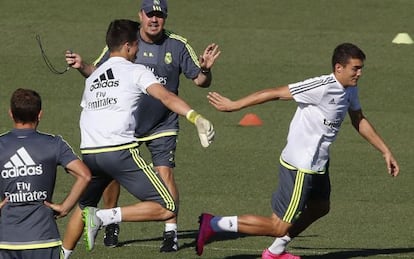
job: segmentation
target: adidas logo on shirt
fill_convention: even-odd
[[[43,172],[42,165],[36,165],[36,164],[31,157],[24,147],[17,150],[16,154],[10,157],[10,161],[9,161],[4,165],[4,169],[0,172],[3,179],[25,176],[41,175]]]
[[[97,78],[93,81],[91,86],[90,87],[90,91],[92,91],[100,88],[113,87],[118,87],[119,85],[119,80],[115,79],[111,68],[102,73],[98,78]]]

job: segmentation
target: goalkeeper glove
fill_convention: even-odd
[[[186,118],[192,123],[196,126],[201,144],[204,148],[207,148],[212,142],[214,138],[215,132],[212,123],[199,114],[195,111],[191,110],[186,114]]]

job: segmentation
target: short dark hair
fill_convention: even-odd
[[[119,19],[117,20],[113,20],[110,24],[107,30],[106,39],[106,43],[110,51],[115,50],[119,50],[123,44],[127,43],[132,43],[138,40],[138,35],[137,35],[139,28],[139,23],[131,20],[123,19]]]
[[[13,116],[14,121],[20,123],[30,123],[38,121],[38,116],[42,108],[42,104],[40,95],[36,91],[28,89],[19,88],[14,91],[11,97],[10,102],[10,109]]]
[[[355,59],[359,59],[363,61],[367,58],[366,57],[364,53],[360,48],[355,45],[351,43],[343,43],[339,45],[335,48],[335,49],[332,56],[332,68],[334,72],[335,66],[338,63],[344,66],[348,63],[349,59],[353,58]]]

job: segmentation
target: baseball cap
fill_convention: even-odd
[[[163,13],[165,17],[167,17],[168,11],[167,4],[167,0],[142,0],[141,10],[142,9],[147,14],[151,12],[157,11]]]

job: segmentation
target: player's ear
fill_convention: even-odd
[[[142,22],[142,11],[141,9],[138,13],[138,17],[140,22]]]
[[[38,121],[40,121],[40,119],[41,119],[43,115],[43,111],[41,109],[38,115]]]
[[[11,109],[9,109],[8,112],[9,115],[12,120],[14,120],[13,115]]]
[[[335,65],[335,72],[339,72],[339,74],[342,70],[343,66],[341,64],[337,63]]]

